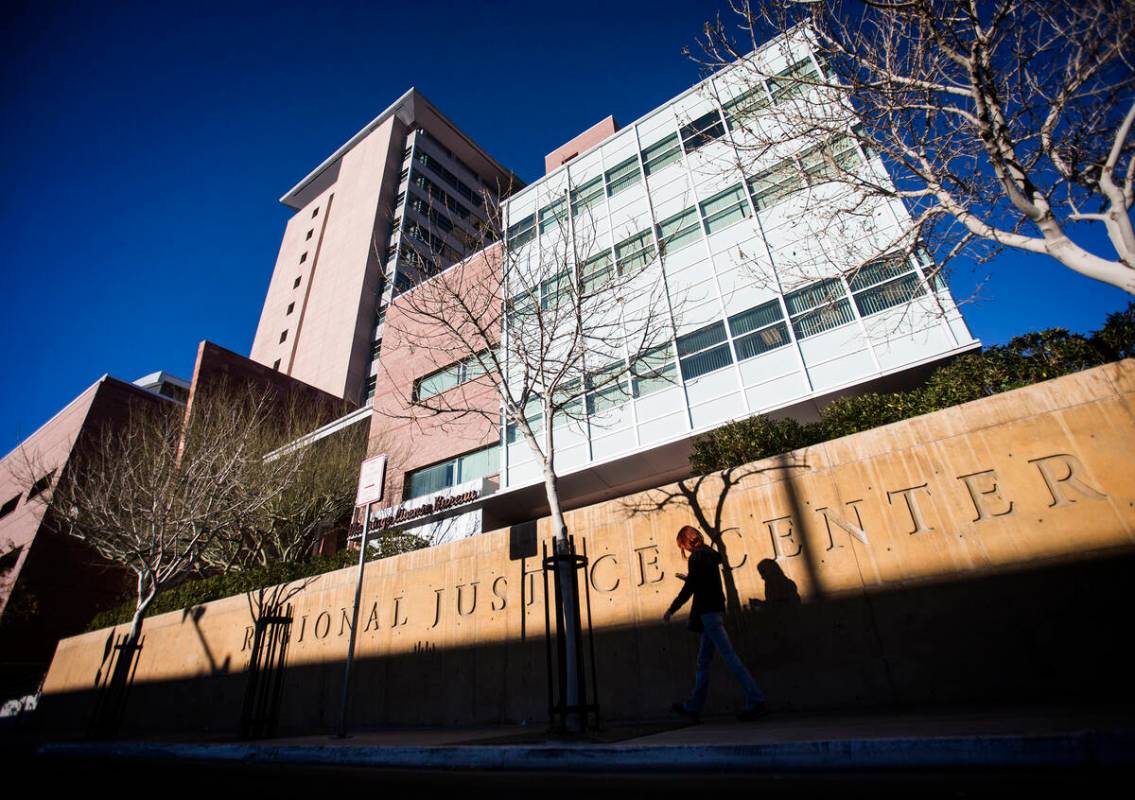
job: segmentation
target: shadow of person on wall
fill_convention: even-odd
[[[768,604],[800,605],[801,601],[795,581],[789,578],[775,560],[766,558],[757,563],[757,572],[765,583],[764,600],[753,598],[749,600],[750,609],[757,609]]]

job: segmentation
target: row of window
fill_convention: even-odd
[[[796,63],[769,80],[767,89],[763,81],[755,88],[723,105],[724,117],[715,109],[681,127],[678,131],[644,147],[640,153],[621,162],[569,192],[572,216],[577,216],[595,205],[605,196],[610,197],[639,182],[644,174],[650,176],[681,160],[683,151],[688,155],[725,135],[726,125],[733,128],[737,117],[753,113],[773,103],[780,103],[802,90],[806,86],[797,80],[816,80],[821,76],[810,58]],[[536,235],[538,218],[540,233],[544,233],[552,224],[565,218],[564,199],[558,198],[534,214],[527,216],[508,228],[508,242],[511,247],[521,247]]]
[[[418,401],[425,400],[457,386],[473,380],[485,373],[482,364],[488,353],[479,357],[473,356],[448,366],[416,380],[413,389],[413,400]]]
[[[924,295],[932,266],[924,251],[920,251],[916,261],[899,254],[886,256],[859,269],[848,281],[851,292],[850,300],[843,282],[836,278],[821,280],[786,294],[783,302],[789,317],[786,322],[780,302],[772,300],[710,324],[677,338],[676,342],[678,361],[683,379],[690,380],[731,365],[735,359],[743,361],[789,344],[788,323],[798,340],[810,337],[853,321],[852,301],[863,318]],[[673,383],[674,367],[672,350],[667,346],[653,350],[629,370],[634,385],[628,387],[624,378],[610,382],[602,391],[586,394],[587,414],[599,413],[631,396],[641,396]],[[509,429],[509,442],[516,440],[515,430]],[[515,307],[520,301],[514,299],[514,313],[522,313],[524,309]],[[626,369],[621,363],[606,369]],[[540,299],[546,303],[546,291]]]
[[[806,57],[766,80],[759,78],[752,78],[754,86],[743,94],[723,104],[726,122],[732,130],[742,127],[745,120],[754,116],[764,109],[774,104],[781,104],[806,90],[810,82],[819,82],[823,76],[812,60]]]
[[[482,187],[490,193],[495,194],[494,188],[480,178],[477,172],[451,150],[426,130],[419,128],[418,135],[427,140],[450,159],[461,166],[470,176],[479,181]]]
[[[839,179],[841,175],[863,165],[863,161],[854,141],[848,137],[841,137],[828,145],[813,148],[799,155],[788,158],[768,169],[658,223],[656,232],[664,253],[672,254],[697,241],[703,232],[702,222],[706,233],[712,234],[748,217],[750,212],[745,193],[746,185],[758,210],[767,209],[806,186]],[[651,232],[643,231],[614,246],[617,262],[626,262],[628,268],[646,265],[654,256],[653,243],[647,244]],[[510,246],[519,246],[531,240],[537,234],[532,214],[508,229]],[[545,219],[561,214],[563,199],[540,210],[540,233],[546,230]],[[594,259],[603,259],[607,254],[601,254]]]
[[[405,499],[411,499],[442,490],[446,488],[499,473],[499,445],[494,444],[437,464],[407,473],[403,493]]]
[[[573,419],[580,419],[585,411],[587,416],[598,415],[621,404],[631,397],[641,398],[676,384],[676,369],[672,345],[668,343],[647,351],[628,367],[625,361],[619,360],[588,373],[581,393],[579,381],[569,382],[559,391],[559,395],[570,400],[562,404],[562,412],[556,422],[557,427]],[[529,403],[525,416],[534,432],[542,431],[544,423],[542,401],[538,397]],[[511,423],[506,428],[506,440],[510,444],[520,439],[517,424]]]
[[[435,254],[451,262],[459,261],[462,255],[453,247],[446,242],[443,237],[414,221],[409,221],[404,226],[403,233],[412,237],[425,245]]]
[[[440,212],[436,206],[427,200],[421,197],[416,192],[411,192],[410,195],[409,205],[413,210],[427,219],[433,224],[445,232],[450,234],[454,229],[454,223],[444,214]]]
[[[479,193],[471,188],[443,164],[440,160],[419,147],[415,152],[415,158],[448,184],[463,198],[477,208],[481,208],[483,204],[483,199]]]
[[[410,184],[423,191],[433,204],[444,206],[446,210],[465,220],[472,214],[471,210],[439,186],[421,171],[414,171],[410,178]]]

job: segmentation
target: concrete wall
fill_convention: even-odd
[[[751,464],[723,476],[693,480],[574,511],[567,522],[591,560],[587,573],[603,713],[609,718],[657,717],[690,689],[697,638],[685,630],[684,619],[661,623],[685,565],[672,541],[679,526],[696,521],[725,545],[732,637],[776,709],[940,703],[1103,700],[1131,702],[1127,585],[1135,557],[1135,361],[1128,360]],[[455,723],[546,718],[542,582],[538,573],[538,544],[550,535],[545,519],[535,531],[501,530],[368,565],[351,712],[351,725]],[[235,597],[150,620],[125,721],[126,730],[234,730],[239,719],[255,602]],[[335,725],[353,584],[353,571],[344,569],[287,588],[294,618],[280,716],[281,731],[308,731]],[[81,728],[111,630],[61,641],[45,687],[43,719],[56,736]],[[708,711],[734,709],[741,698],[729,675],[716,666]]]

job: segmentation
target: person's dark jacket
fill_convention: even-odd
[[[687,576],[683,587],[669,608],[668,613],[673,614],[693,595],[693,599],[688,626],[691,631],[699,632],[703,630],[701,615],[707,613],[724,612],[725,606],[719,569],[723,559],[717,551],[707,546],[703,546],[695,549],[689,556]]]

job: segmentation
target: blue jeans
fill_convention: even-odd
[[[715,651],[720,652],[725,663],[734,674],[744,691],[746,709],[764,701],[764,694],[734,650],[724,626],[722,613],[709,613],[700,615],[704,629],[701,636],[699,652],[697,657],[695,687],[690,697],[683,706],[692,713],[700,713],[705,704],[707,697],[711,662]]]

